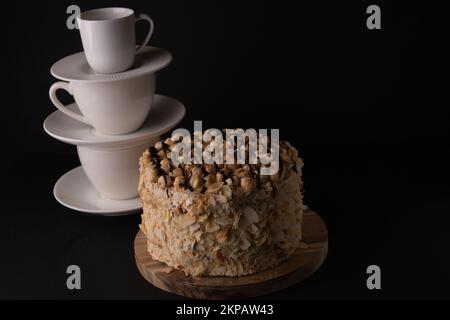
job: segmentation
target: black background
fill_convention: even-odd
[[[2,198],[0,228],[0,298],[7,299],[172,299],[177,297],[154,288],[143,280],[135,267],[132,246],[140,215],[117,218],[100,217],[77,213],[57,204],[52,195],[53,186],[59,177],[79,164],[75,148],[52,139],[42,129],[43,119],[55,110],[48,98],[48,89],[55,80],[49,73],[50,66],[62,57],[82,50],[78,31],[66,29],[66,6],[77,3],[82,10],[110,6],[125,6],[152,16],[157,26],[150,44],[169,50],[174,56],[173,64],[157,74],[157,92],[177,98],[187,106],[187,116],[179,126],[192,130],[194,120],[203,120],[204,128],[279,128],[281,137],[295,145],[304,159],[305,202],[323,217],[329,227],[330,251],[324,266],[301,284],[265,297],[269,299],[424,298],[449,298],[450,273],[449,242],[449,116],[447,99],[442,99],[448,89],[442,69],[439,44],[448,38],[440,38],[437,14],[443,9],[432,5],[394,2],[294,1],[82,1],[12,2],[2,5],[2,61]],[[382,272],[382,291],[367,291],[365,269],[372,264],[380,265]],[[82,291],[66,290],[66,266],[76,264],[82,268]],[[366,9],[369,4],[379,4],[382,12],[382,30],[368,30]],[[146,27],[138,25],[138,38],[142,39]]]

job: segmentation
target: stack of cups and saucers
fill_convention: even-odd
[[[165,50],[147,45],[152,35],[154,26],[151,18],[144,14],[135,14],[133,10],[125,8],[104,8],[83,12],[77,18],[84,52],[75,53],[60,60],[51,67],[51,74],[60,80],[52,85],[49,92],[51,101],[59,109],[45,119],[44,128],[49,135],[58,140],[76,146],[81,165],[63,175],[54,186],[54,195],[58,202],[67,207],[82,212],[104,215],[124,215],[137,212],[142,208],[137,189],[139,177],[138,159],[145,149],[178,124],[185,115],[185,106],[173,98],[155,94],[155,73],[168,65],[172,59],[171,54]],[[135,33],[135,23],[141,20],[148,22],[149,30],[141,46],[136,46]],[[56,95],[61,89],[73,96],[75,103],[64,105]]]

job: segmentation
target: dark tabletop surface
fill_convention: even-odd
[[[439,28],[429,14],[440,10],[408,2],[408,6],[381,4],[383,19],[382,30],[370,31],[365,27],[367,2],[354,5],[322,1],[302,4],[300,9],[276,2],[242,4],[238,1],[212,4],[206,1],[193,4],[181,3],[123,1],[78,1],[82,9],[120,5],[150,14],[155,19],[156,28],[152,44],[173,52],[174,63],[157,75],[157,92],[175,97],[187,106],[187,116],[179,126],[192,130],[194,120],[203,120],[203,128],[279,128],[281,137],[297,147],[304,161],[305,203],[321,215],[329,228],[329,254],[323,266],[312,276],[298,285],[265,297],[270,299],[357,298],[449,298],[450,260],[448,253],[450,214],[448,108],[444,107],[442,93],[448,91],[439,79],[440,53],[436,32]],[[75,148],[57,141],[46,135],[42,128],[44,118],[55,110],[48,98],[48,88],[55,80],[49,74],[50,65],[64,56],[81,50],[80,35],[65,28],[67,1],[31,3],[25,13],[19,2],[8,9],[24,12],[23,19],[6,20],[8,46],[2,53],[7,60],[8,82],[4,88],[2,166],[2,198],[0,230],[0,299],[180,299],[149,285],[140,275],[134,263],[133,243],[140,219],[139,214],[123,217],[105,217],[79,213],[61,206],[53,197],[52,188],[59,177],[79,164]],[[380,265],[382,273],[382,290],[370,291],[366,288],[366,267],[372,264]],[[82,269],[82,290],[69,291],[66,287],[66,267],[74,263]],[[146,30],[138,28],[138,38]]]

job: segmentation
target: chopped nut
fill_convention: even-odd
[[[200,168],[196,166],[194,166],[191,171],[192,176],[196,176],[200,177],[202,176],[202,172],[201,168]]]
[[[156,183],[157,182],[159,177],[158,176],[158,172],[156,168],[152,168],[151,170],[149,167],[149,171],[148,176],[149,180],[153,183]]]
[[[242,167],[238,169],[233,172],[234,176],[238,177],[239,178],[248,178],[249,176],[249,171],[245,169],[247,168]]]
[[[147,148],[142,155],[141,159],[140,160],[141,164],[144,160],[145,159],[149,159],[151,156],[149,148]]]
[[[158,141],[155,145],[156,150],[160,151],[161,150],[163,149],[163,145],[161,141]]]
[[[207,188],[206,192],[209,193],[217,193],[222,189],[223,183],[222,181],[217,181],[217,176],[213,174],[211,174],[206,177],[206,188]]]
[[[169,159],[165,158],[166,159],[161,160],[160,165],[162,170],[167,174],[169,173],[171,168],[170,167],[170,163]]]
[[[201,169],[200,169],[197,167],[193,167],[191,173],[191,177],[189,181],[189,182],[191,186],[195,192],[199,192],[202,190],[203,186],[203,182],[201,176]]]
[[[205,164],[204,167],[206,172],[210,174],[216,173],[216,170],[214,165],[210,164]]]
[[[180,191],[184,190],[185,186],[185,180],[184,176],[177,176],[174,181],[173,184],[176,191]]]
[[[242,178],[240,181],[240,185],[244,193],[247,195],[251,194],[255,189],[256,188],[256,184],[254,180],[250,178]]]
[[[165,158],[166,156],[166,154],[164,150],[162,148],[161,150],[157,152],[157,156],[161,159]]]
[[[223,185],[223,182],[218,182],[216,183],[211,185],[207,188],[206,192],[209,193],[218,193],[221,189]]]
[[[183,170],[180,168],[175,168],[172,173],[172,176],[175,177],[179,177],[183,176]]]
[[[202,190],[203,186],[202,179],[198,176],[192,176],[189,182],[191,186],[195,192],[200,192]]]
[[[210,185],[215,183],[216,181],[216,175],[212,174],[209,175],[205,177],[205,181],[207,188]]]
[[[170,139],[172,138],[168,138],[163,142],[167,145],[170,146],[175,144],[175,142]]]
[[[223,175],[227,177],[231,175],[232,174],[232,170],[227,167],[223,167],[220,171]]]
[[[194,165],[190,163],[188,164],[186,164],[183,169],[184,169],[185,173],[190,173],[194,167]]]

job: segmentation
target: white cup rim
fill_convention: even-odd
[[[134,10],[128,8],[120,7],[108,7],[104,8],[94,9],[82,12],[78,17],[79,21],[92,22],[101,22],[116,21],[122,19],[128,18],[134,15]]]

